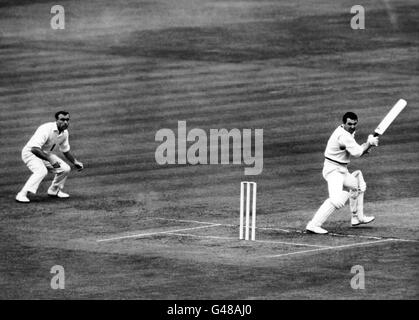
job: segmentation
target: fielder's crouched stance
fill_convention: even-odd
[[[70,166],[64,161],[52,152],[56,145],[67,159],[79,170],[83,170],[83,164],[74,158],[70,151],[70,148],[67,129],[69,124],[70,117],[68,112],[64,111],[58,111],[55,115],[56,122],[49,122],[42,125],[37,129],[35,133],[24,147],[22,151],[22,160],[33,173],[29,178],[24,186],[16,196],[16,201],[23,203],[27,203],[31,201],[27,196],[29,192],[36,193],[39,186],[42,181],[50,171],[56,174],[47,192],[49,196],[61,198],[69,198],[68,194],[62,191],[65,182],[70,172]]]
[[[363,208],[364,193],[366,190],[366,185],[361,171],[357,170],[350,174],[347,167],[350,161],[350,156],[356,157],[360,157],[366,153],[373,146],[378,146],[378,137],[369,135],[366,143],[359,145],[354,138],[355,131],[358,120],[357,115],[351,112],[347,112],[343,117],[343,124],[338,127],[333,133],[329,139],[324,153],[325,157],[324,165],[322,174],[328,185],[329,198],[325,200],[315,214],[311,221],[306,225],[306,231],[319,234],[325,234],[329,232],[321,227],[330,215],[337,209],[344,207],[349,198],[350,209],[352,213],[351,224],[355,226],[368,223],[373,221],[374,217],[364,215]],[[343,189],[347,188],[349,192]]]

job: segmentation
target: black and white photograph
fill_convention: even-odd
[[[419,296],[419,8],[418,0],[90,0],[0,0],[0,300],[128,300],[156,302],[156,315],[166,319],[236,317],[247,319],[262,318],[259,302],[331,300],[417,300]]]

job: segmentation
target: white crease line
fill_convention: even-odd
[[[329,235],[334,236],[341,237],[358,238],[363,238],[370,239],[381,240],[386,239],[382,237],[368,236],[358,235],[346,234],[332,233],[328,233]]]
[[[290,233],[292,231],[285,229],[274,228],[262,227],[256,227],[256,229],[265,230],[281,231],[286,233]]]
[[[328,248],[329,246],[318,245],[306,244],[301,243],[287,242],[274,241],[264,240],[255,240],[256,242],[267,243],[281,244],[285,244],[299,246],[315,247],[320,248]]]
[[[284,244],[298,246],[316,247],[319,248],[329,248],[330,246],[315,245],[298,243],[288,242],[275,241],[263,240],[256,240],[252,241],[246,241],[246,243],[263,243],[280,244]],[[208,236],[190,234],[176,233],[167,233],[171,235],[184,236],[190,237],[207,238],[211,239],[228,240],[233,240],[242,241],[237,238],[229,237]]]
[[[172,219],[170,218],[159,218],[152,217],[146,219],[153,220],[163,220],[179,222],[193,223],[206,224],[215,224],[211,222],[205,222],[193,220]],[[260,227],[256,227],[256,229],[265,230],[269,230],[280,231],[288,233],[292,232],[290,230],[275,228]],[[218,224],[222,226],[235,227],[239,227],[238,225],[232,224]]]
[[[177,233],[169,233],[170,235],[183,236],[194,237],[203,238],[207,238],[221,240],[238,240],[237,238],[229,237],[211,236],[205,236],[189,234]]]
[[[135,234],[117,237],[110,238],[97,240],[97,242],[101,242],[117,240],[132,238],[139,238],[143,237],[152,236],[160,234],[165,234],[182,231],[186,231],[199,229],[208,228],[219,226],[221,225],[219,224],[212,224],[214,225],[195,227],[191,228],[187,228],[174,230],[170,230],[158,232],[151,233]]]
[[[404,242],[419,242],[419,240],[407,239],[392,238],[392,240]]]
[[[275,255],[263,256],[263,258],[271,258],[282,257],[292,255],[301,254],[311,252],[315,252],[327,250],[338,249],[346,248],[351,247],[361,246],[370,244],[374,244],[383,242],[394,241],[398,241],[398,239],[383,239],[385,240],[381,240],[366,242],[354,244],[349,244],[345,245],[328,247],[316,249],[307,250],[294,252],[283,254]]]
[[[151,217],[153,218],[148,218],[146,219],[153,220],[164,220],[169,221],[182,222],[191,223],[206,224],[210,224],[212,225],[216,223],[209,222],[205,222],[193,220],[183,220],[177,219],[163,218],[159,218]],[[219,225],[223,225],[221,224],[216,224]]]

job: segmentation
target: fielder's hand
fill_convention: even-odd
[[[378,146],[378,136],[376,137],[374,137],[371,133],[368,137],[367,141],[370,145],[374,146]]]
[[[60,166],[60,165],[58,161],[56,161],[50,152],[44,152],[42,153],[46,156],[47,160],[48,161],[49,161],[52,167],[56,169],[61,167]]]
[[[54,162],[56,163],[51,163],[52,167],[55,168],[60,168],[60,166],[59,162]]]
[[[79,161],[76,160],[74,163],[74,165],[77,169],[78,171],[82,171],[84,169],[84,165]]]

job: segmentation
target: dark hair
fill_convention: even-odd
[[[57,121],[60,114],[64,115],[64,116],[69,114],[69,112],[61,110],[61,111],[56,112],[55,114],[55,118]]]
[[[344,124],[346,124],[346,122],[348,118],[354,120],[358,120],[358,116],[355,113],[351,112],[346,112],[343,117],[343,119],[342,119]]]

